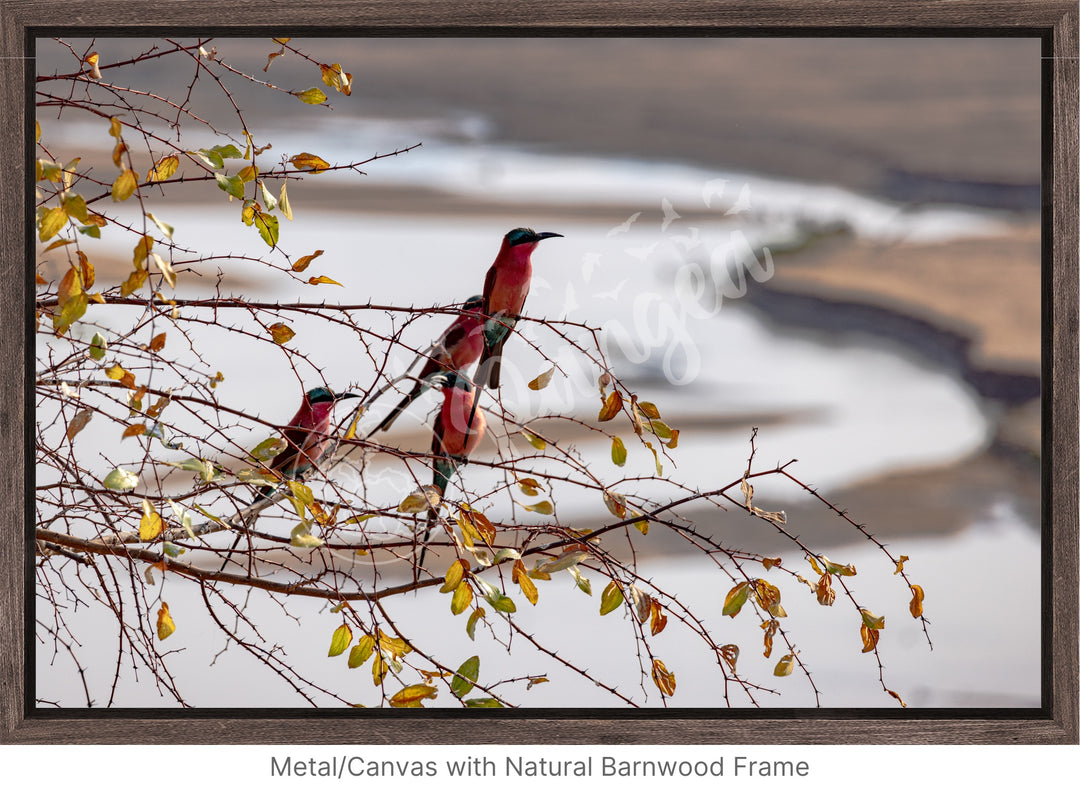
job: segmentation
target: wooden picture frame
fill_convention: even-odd
[[[1073,0],[975,0],[965,3],[828,1],[739,3],[713,0],[694,2],[475,2],[458,5],[418,0],[383,5],[345,0],[319,12],[294,0],[267,7],[242,0],[136,4],[104,0],[90,4],[59,0],[0,0],[0,175],[4,176],[0,193],[0,328],[5,338],[0,386],[0,445],[6,467],[0,477],[0,743],[260,743],[498,743],[527,740],[554,744],[615,743],[666,744],[854,743],[981,744],[1078,742],[1078,378],[1078,71],[1077,7]],[[222,35],[248,35],[272,20],[274,29],[314,33],[332,21],[335,34],[394,35],[860,36],[1021,35],[1041,37],[1043,45],[1043,325],[1043,707],[1032,711],[967,711],[899,710],[596,712],[507,711],[475,717],[451,711],[389,711],[377,717],[341,711],[254,711],[240,715],[214,711],[36,711],[27,651],[33,639],[33,372],[26,354],[34,335],[29,307],[33,289],[26,257],[33,241],[30,169],[32,63],[27,58],[29,41],[50,31],[143,35],[193,28]]]

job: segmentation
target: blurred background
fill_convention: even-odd
[[[757,468],[798,459],[793,471],[869,528],[925,589],[933,652],[906,609],[910,593],[874,549],[810,497],[779,480],[756,485],[755,505],[786,511],[792,531],[832,560],[861,567],[851,584],[867,607],[892,608],[882,645],[891,685],[916,707],[1034,707],[1040,703],[1040,44],[1026,39],[403,39],[293,40],[291,44],[353,73],[353,96],[331,95],[332,109],[304,107],[291,95],[238,90],[245,122],[272,161],[307,150],[337,164],[422,143],[422,147],[353,172],[318,174],[288,187],[296,219],[282,223],[281,247],[295,256],[325,249],[315,270],[344,284],[340,290],[301,286],[238,259],[222,273],[182,282],[192,295],[220,290],[259,298],[434,305],[477,295],[503,233],[521,225],[565,234],[538,249],[527,314],[600,326],[615,372],[682,432],[670,477],[706,488],[738,479],[746,465],[751,429],[757,427]],[[833,629],[827,612],[792,587],[784,602],[826,706],[894,706],[858,646],[858,628]],[[153,210],[202,252],[265,251],[255,231],[238,225],[239,210],[198,185],[156,202]],[[679,586],[679,599],[716,611],[709,621],[751,656],[761,645],[756,628],[728,634],[717,571],[690,566],[684,549],[658,531],[634,546],[658,581]],[[596,413],[595,375],[573,375],[539,397],[522,384],[547,368],[547,360],[519,342],[507,346],[520,380],[502,398],[515,413]],[[301,383],[266,392],[266,374],[282,364],[221,351],[222,400],[284,421],[293,412]],[[318,67],[287,54],[262,71],[276,44],[255,39],[214,41],[219,55],[250,74],[296,90],[320,84]],[[296,697],[278,687],[229,688],[244,666],[222,657],[211,680],[192,687],[196,705],[289,705]],[[727,545],[798,560],[784,539],[764,540],[761,523],[714,508],[688,516]],[[95,148],[106,165],[111,142],[100,119],[38,117],[60,161]],[[662,658],[679,678],[678,705],[720,705],[714,669],[669,642]],[[524,621],[585,663],[595,658],[595,632],[537,612]],[[131,79],[179,98],[192,77],[163,61],[133,67]],[[522,697],[530,704],[582,707],[608,702],[585,681]],[[353,382],[346,343],[320,342],[325,374],[338,387]],[[121,281],[130,269],[130,250],[102,239],[98,279]],[[395,445],[423,449],[431,401],[395,427]],[[610,442],[551,424],[550,436],[570,436],[586,458],[605,463]],[[288,632],[295,649],[323,650],[330,619]],[[40,41],[38,73],[71,71],[69,51]],[[194,106],[208,116],[230,114],[227,100],[203,86]],[[607,512],[566,500],[576,526],[599,525]],[[146,46],[142,41],[97,40],[104,61]],[[66,689],[40,659],[38,696],[63,696]],[[812,703],[803,683],[775,698],[776,707]],[[413,327],[420,347],[446,325],[441,316]],[[407,623],[423,624],[423,608],[412,598],[396,610]],[[349,678],[322,658],[311,665],[327,682]],[[67,266],[41,255],[39,272],[55,280]],[[651,472],[652,455],[633,451],[627,468]],[[578,613],[586,597],[566,588],[566,614]],[[208,656],[181,651],[195,674]],[[156,701],[132,686],[130,704]],[[390,360],[403,369],[413,355],[403,351]],[[191,149],[219,143],[199,134]],[[612,670],[621,651],[611,642]]]

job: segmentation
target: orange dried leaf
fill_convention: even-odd
[[[328,284],[332,284],[340,286],[344,285],[326,276],[319,276],[317,277],[313,277],[308,279],[307,283],[311,285]]]
[[[923,600],[925,595],[922,587],[916,584],[912,584],[911,588],[913,596],[909,606],[911,614],[914,618],[919,618],[923,613]]]
[[[315,173],[321,173],[329,168],[329,163],[320,157],[311,153],[303,152],[289,159],[290,163],[297,169],[303,171],[309,171]]]
[[[292,271],[299,273],[304,271],[314,260],[325,252],[319,248],[314,253],[300,257],[292,264]]]
[[[623,399],[621,394],[615,389],[604,401],[598,416],[598,421],[605,422],[615,418],[623,406]]]
[[[652,679],[663,695],[673,696],[676,686],[676,682],[674,674],[669,671],[661,660],[654,659],[652,665]]]

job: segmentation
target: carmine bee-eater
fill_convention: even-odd
[[[324,387],[310,389],[304,396],[300,408],[282,431],[287,446],[271,461],[270,467],[287,479],[294,479],[301,476],[313,467],[332,443],[328,435],[331,421],[331,412],[337,401],[348,398],[355,398],[359,395],[348,392],[337,394]],[[274,492],[271,487],[264,486],[260,488],[261,495],[268,496]]]
[[[462,313],[443,333],[429,352],[426,362],[415,379],[415,385],[376,429],[386,431],[407,407],[429,387],[428,379],[438,372],[459,372],[479,359],[484,347],[483,320],[479,314],[483,307],[483,297],[477,295],[467,299],[462,308]]]
[[[483,297],[483,314],[489,319],[501,314],[505,325],[487,323],[481,368],[490,361],[490,370],[487,374],[487,386],[494,389],[499,385],[501,352],[512,326],[521,312],[530,287],[532,273],[531,254],[541,240],[552,237],[561,237],[562,234],[549,232],[537,233],[527,228],[518,228],[507,233],[503,239],[498,255],[486,275]],[[484,373],[478,368],[478,376]]]
[[[459,466],[477,447],[483,438],[486,428],[486,419],[482,409],[474,408],[474,387],[468,379],[455,372],[446,373],[443,386],[443,404],[435,421],[432,445],[433,469],[433,482],[440,494],[444,495],[450,479],[456,472]],[[428,540],[436,514],[433,509],[428,515],[428,526],[423,537],[424,544]],[[422,568],[425,550],[421,549],[417,569]]]
[[[336,402],[342,399],[360,397],[355,394],[347,392],[336,394],[323,386],[309,390],[304,396],[299,409],[288,424],[281,429],[286,445],[274,458],[269,466],[288,480],[300,477],[315,465],[332,442],[328,435],[331,421],[330,414]],[[229,561],[244,533],[240,531],[225,556],[225,564]],[[276,489],[270,486],[260,486],[257,499],[271,496]]]

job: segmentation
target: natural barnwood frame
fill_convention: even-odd
[[[270,6],[245,0],[139,1],[133,14],[132,0],[0,0],[0,287],[0,327],[6,345],[0,351],[0,538],[0,743],[295,743],[500,743],[530,741],[607,744],[910,743],[931,744],[1078,743],[1078,342],[1078,45],[1076,0],[888,0],[872,3],[847,0],[682,1],[480,0],[453,4],[431,0],[396,0],[390,3],[339,0],[315,15],[303,1],[283,0]],[[34,37],[52,32],[148,35],[197,29],[200,34],[239,35],[253,33],[252,21],[274,24],[273,35],[320,34],[315,20],[332,21],[335,35],[687,35],[1029,35],[1043,40],[1043,351],[1044,565],[1042,602],[1044,681],[1040,711],[601,711],[462,713],[458,711],[168,711],[35,711],[27,643],[32,640],[33,546],[32,371],[27,351],[33,340],[31,273],[25,256],[32,251],[29,90],[34,74],[27,47]]]

